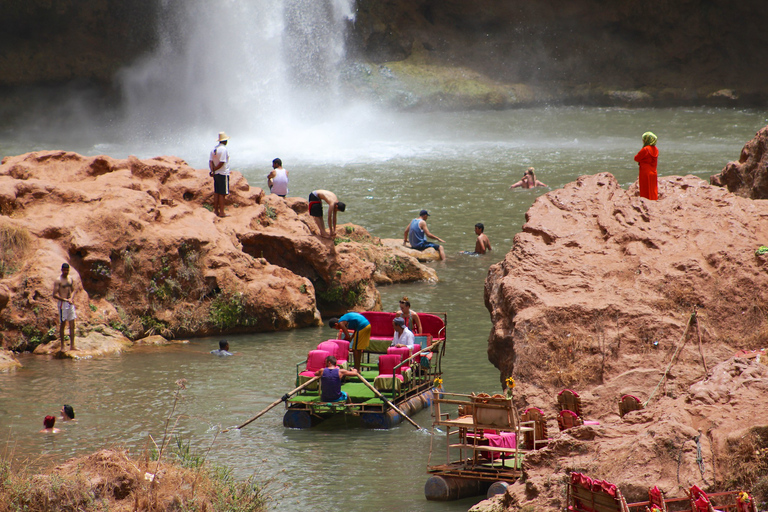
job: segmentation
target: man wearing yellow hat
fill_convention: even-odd
[[[229,160],[229,156],[227,148],[228,137],[225,132],[219,132],[217,146],[210,152],[209,163],[210,174],[214,179],[214,213],[220,217],[226,217],[224,212],[225,200],[225,196],[229,194],[229,179],[230,173]]]

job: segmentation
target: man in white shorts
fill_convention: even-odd
[[[74,302],[74,294],[75,290],[73,278],[69,276],[70,265],[65,262],[61,268],[61,275],[58,280],[54,283],[53,292],[53,298],[57,300],[57,307],[59,314],[61,351],[64,351],[65,342],[64,338],[65,324],[69,323],[70,345],[70,350],[75,350],[75,328],[76,312]]]

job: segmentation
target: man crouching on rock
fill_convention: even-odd
[[[73,278],[69,276],[70,265],[65,262],[61,268],[61,274],[58,280],[54,283],[53,292],[53,298],[58,301],[58,307],[60,327],[60,350],[64,351],[65,345],[64,334],[65,328],[65,324],[69,323],[70,343],[70,350],[75,350],[75,328],[76,312],[73,300],[75,291]]]

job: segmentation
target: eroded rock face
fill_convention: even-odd
[[[526,215],[527,221],[505,260],[490,268],[484,296],[494,324],[489,341],[489,358],[501,371],[503,378],[514,373],[525,380],[553,386],[567,384],[572,355],[578,354],[583,371],[577,377],[580,382],[599,383],[640,364],[658,364],[679,340],[694,306],[698,306],[704,355],[716,359],[724,349],[731,354],[736,344],[741,348],[756,348],[765,341],[760,331],[767,325],[761,306],[768,298],[768,266],[764,256],[757,256],[754,251],[768,239],[768,203],[744,199],[692,176],[663,178],[659,180],[660,200],[650,201],[639,197],[635,186],[623,191],[613,176],[607,173],[580,177],[577,181],[538,198]]]
[[[408,255],[397,255],[358,226],[341,226],[338,244],[316,236],[316,225],[307,215],[306,201],[296,198],[282,199],[250,186],[240,173],[232,173],[226,218],[218,218],[204,206],[212,204],[212,185],[207,171],[193,169],[176,157],[114,159],[106,156],[88,157],[61,151],[47,151],[6,158],[0,166],[0,233],[15,241],[0,256],[0,330],[5,331],[5,345],[23,349],[54,337],[59,326],[51,289],[65,261],[82,292],[76,296],[79,325],[110,325],[135,338],[147,334],[162,334],[166,337],[204,335],[212,333],[281,330],[320,324],[320,311],[332,314],[350,309],[375,309],[380,301],[374,284],[387,276],[398,279],[397,269],[386,266],[395,257],[417,270],[401,279],[432,279],[435,273]]]
[[[768,199],[768,125],[756,133],[755,137],[743,147],[738,162],[729,162],[719,174],[711,176],[710,183],[714,185],[724,187],[734,194],[753,199]]]
[[[640,198],[635,185],[624,191],[610,173],[587,176],[538,198],[526,215],[526,222],[505,259],[490,269],[484,296],[493,322],[488,348],[489,360],[501,370],[501,381],[511,375],[516,379],[515,398],[520,410],[532,405],[544,409],[552,442],[548,448],[526,457],[526,481],[513,484],[507,502],[534,506],[535,510],[563,510],[564,483],[571,469],[618,484],[630,502],[647,499],[647,488],[657,485],[670,496],[684,496],[683,489],[693,484],[719,491],[728,477],[730,449],[725,447],[753,427],[768,425],[768,415],[758,404],[768,387],[768,366],[757,361],[732,357],[740,349],[759,349],[768,343],[765,309],[768,261],[755,250],[768,239],[768,202],[745,199],[692,176],[660,178],[658,202]],[[566,386],[581,393],[584,418],[600,422],[558,433],[556,393]],[[637,396],[648,407],[619,418],[618,401],[625,393]]]

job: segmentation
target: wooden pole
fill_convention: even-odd
[[[358,376],[362,382],[390,407],[392,408],[402,416],[409,422],[417,429],[421,430],[423,429],[408,416],[384,396],[361,375]],[[397,377],[393,375],[393,379]]]
[[[320,378],[316,376],[312,378],[308,381],[286,394],[278,400],[272,403],[266,408],[261,411],[253,417],[244,423],[239,426],[235,427],[235,429],[240,429],[251,423],[276,406],[285,401],[293,395],[305,388],[310,384],[318,380]],[[226,429],[221,432],[223,433],[227,432],[232,429]]]
[[[708,367],[703,353],[702,344],[702,340],[699,327],[698,316],[696,318],[696,325],[698,341],[698,348],[707,378],[709,377]]]

